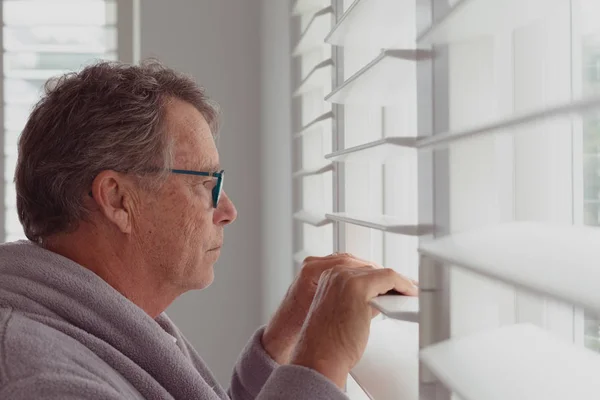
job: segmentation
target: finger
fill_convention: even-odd
[[[417,296],[419,287],[418,281],[417,281],[402,274],[398,273],[394,271],[396,275],[405,280],[411,283],[412,287],[411,289],[406,292],[401,292],[394,288],[389,291],[390,294],[399,294],[411,296]],[[391,271],[392,269],[387,268]]]
[[[357,260],[365,264],[370,264],[377,267],[382,268],[382,267],[378,265],[378,264],[371,261],[366,260],[359,257],[349,253],[342,252],[338,253],[333,253],[329,255],[321,257],[308,257],[312,260],[316,261],[316,260],[339,259],[352,259]]]
[[[376,269],[383,269],[384,267],[377,263],[372,261],[367,260],[353,254],[345,253],[344,254],[345,256],[350,257],[363,263],[367,265],[369,265]]]
[[[340,256],[338,257],[322,257],[324,258],[309,257],[304,261],[304,265],[316,268],[322,271],[338,266],[353,268],[374,268],[371,264],[357,259],[353,257]]]
[[[317,257],[317,256],[311,258],[320,259],[324,259],[337,258],[342,257],[342,258],[346,257],[350,258],[354,258],[354,256],[352,254],[343,252],[335,252],[325,256],[321,256]]]
[[[314,262],[331,260],[336,259],[353,259],[355,258],[351,255],[347,253],[334,253],[324,256],[309,256],[304,259],[304,262]]]
[[[342,267],[342,266],[361,269],[365,268],[368,269],[384,269],[384,267],[378,264],[361,258],[349,253],[334,253],[324,257],[309,257],[310,260],[306,259],[309,262],[319,261],[326,264],[320,264],[319,270],[323,271],[337,266]],[[411,282],[413,286],[407,293],[401,293],[403,294],[417,297],[419,284],[418,281],[409,278],[399,274],[401,276]],[[338,261],[344,262],[339,264]]]
[[[366,292],[367,300],[370,300],[391,290],[395,290],[402,294],[410,296],[418,296],[418,289],[411,280],[390,269],[378,269],[376,270],[364,271],[364,273],[356,279],[362,279],[364,283]]]
[[[374,318],[381,314],[381,312],[380,311],[373,307],[371,307],[371,318]]]
[[[349,254],[347,255],[367,265],[373,266],[372,267],[372,268],[377,269],[383,269],[384,267],[375,262],[367,260],[352,254]]]

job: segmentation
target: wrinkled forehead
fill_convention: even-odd
[[[166,122],[168,133],[172,138],[174,142],[174,146],[173,151],[175,168],[208,171],[215,171],[220,169],[218,152],[213,134],[209,125],[203,115],[191,104],[178,99],[173,99],[167,107]]]

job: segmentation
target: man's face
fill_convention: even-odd
[[[212,189],[218,181],[213,177],[171,174],[158,192],[143,191],[140,200],[140,208],[135,228],[137,238],[151,271],[161,282],[173,285],[174,289],[183,291],[207,287],[214,279],[213,267],[219,256],[223,240],[223,232],[224,226],[234,221],[237,215],[235,207],[226,194],[222,192],[217,208],[213,208]],[[174,141],[174,169],[180,169],[209,172],[221,171],[218,152],[209,126],[202,114],[190,104],[174,98],[167,108],[166,120],[168,133]]]

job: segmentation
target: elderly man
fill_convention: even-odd
[[[133,66],[116,63],[100,63],[64,77],[48,87],[45,95],[35,107],[20,138],[16,178],[18,215],[29,240],[0,246],[0,398],[5,399],[251,399],[343,399],[345,377],[361,356],[367,341],[373,311],[368,300],[393,289],[412,296],[418,291],[412,281],[348,255],[309,258],[270,323],[253,336],[236,365],[228,393],[220,387],[194,349],[163,311],[179,296],[188,290],[205,288],[213,281],[213,267],[222,248],[224,227],[236,219],[236,209],[223,190],[223,174],[214,140],[218,120],[217,109],[192,80],[156,63]]]

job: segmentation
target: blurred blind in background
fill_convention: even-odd
[[[5,242],[24,238],[23,230],[18,220],[16,209],[16,195],[13,179],[17,156],[17,141],[33,106],[41,96],[45,82],[50,78],[72,71],[76,71],[98,59],[117,60],[117,8],[116,1],[104,0],[3,0],[2,5],[3,80],[4,140],[5,220]]]
[[[583,210],[584,224],[596,226],[600,225],[600,114],[590,114],[583,119],[583,169],[584,199]],[[582,42],[577,44],[580,48],[574,50],[581,51],[583,71],[582,70],[583,95],[590,96],[600,94],[600,36],[598,32],[596,16],[600,15],[600,5],[597,1],[587,0],[581,2],[582,32]],[[596,351],[600,351],[600,322],[595,314],[585,312],[585,346]]]

